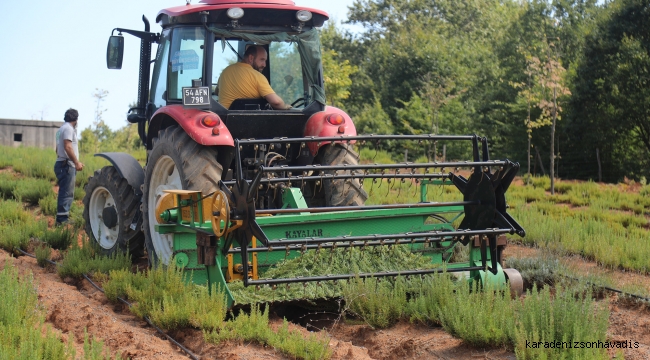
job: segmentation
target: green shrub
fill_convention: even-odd
[[[440,307],[438,315],[440,322],[445,330],[455,336],[474,346],[489,346],[494,347],[505,346],[514,342],[515,311],[508,291],[498,290],[487,286],[480,290],[479,283],[473,283],[471,287],[461,280],[456,286],[454,300],[445,302]]]
[[[532,182],[533,187],[538,188],[545,190],[549,190],[550,188],[550,178],[547,176],[532,176],[530,179],[531,184]]]
[[[48,262],[47,260],[50,260],[51,254],[51,248],[46,244],[41,244],[35,248],[35,255],[37,260],[37,264],[42,267],[43,267],[47,266]]]
[[[117,297],[126,298],[135,303],[131,310],[140,317],[149,317],[156,324],[165,329],[173,329],[191,326],[206,330],[216,329],[220,326],[226,315],[227,307],[224,294],[220,291],[209,292],[207,287],[190,283],[181,269],[170,266],[165,269],[161,267],[145,272],[133,274],[126,269],[110,271],[109,279],[104,285],[107,298],[112,301],[117,301]]]
[[[50,230],[45,231],[41,239],[51,247],[58,250],[64,250],[68,249],[77,236],[76,232],[72,231],[69,227],[65,226],[61,226]]]
[[[41,210],[44,215],[52,216],[56,216],[57,210],[57,195],[53,193],[39,200],[39,206]]]
[[[23,178],[17,184],[13,192],[13,197],[21,201],[29,203],[33,205],[37,205],[40,199],[45,198],[53,192],[52,185],[49,180],[29,178]]]
[[[394,281],[389,281],[385,279],[362,279],[356,278],[343,286],[343,296],[346,303],[347,311],[361,318],[369,325],[376,328],[386,328],[392,325],[402,318],[407,304],[407,299],[404,279],[401,277]]]
[[[13,192],[18,182],[17,177],[13,174],[9,172],[0,173],[0,197],[4,199],[9,199],[13,197]]]
[[[84,353],[84,360],[111,360],[110,350],[105,347],[102,340],[91,339],[88,334],[86,329],[84,329],[84,341],[83,345]],[[118,351],[113,358],[115,360],[121,360],[122,358]]]
[[[85,191],[83,187],[77,186],[76,186],[74,190],[74,195],[73,193],[74,199],[75,200],[79,200],[77,201],[83,200],[83,199],[85,195]]]
[[[24,209],[22,204],[12,200],[4,200],[0,199],[0,225],[5,224],[10,224],[15,222],[20,223],[24,223],[30,221],[33,217],[26,211]]]
[[[0,225],[0,247],[8,251],[18,254],[19,253],[15,250],[19,248],[25,250],[31,238],[39,238],[47,228],[47,223],[43,220],[39,221],[34,221],[22,223],[23,222],[18,222],[8,225]]]
[[[32,274],[20,278],[17,270],[12,265],[12,261],[9,259],[0,273],[0,321],[0,357],[4,359],[75,359],[74,340],[70,337],[66,345],[52,330],[44,325],[44,310],[39,306],[38,297],[33,283]]]
[[[276,333],[269,326],[268,311],[268,307],[262,312],[257,306],[253,306],[250,314],[242,312],[233,320],[227,322],[218,330],[203,333],[206,341],[218,344],[224,341],[231,341],[236,340],[246,342],[252,341],[275,348],[283,353],[299,359],[313,360],[320,359],[327,359],[331,357],[331,351],[328,345],[330,340],[325,336],[319,336],[312,333],[306,340],[298,330],[291,331],[286,320]]]
[[[389,152],[382,150],[377,150],[364,147],[363,149],[362,147],[359,154],[360,158],[360,163],[364,163],[391,164],[395,163],[391,156]]]
[[[516,269],[520,272],[525,283],[531,288],[535,285],[537,288],[541,288],[547,285],[553,285],[557,280],[559,275],[558,271],[559,265],[559,260],[546,254],[542,257],[530,258],[507,258],[507,267]]]
[[[607,331],[609,312],[606,304],[595,304],[589,292],[581,294],[577,297],[574,291],[570,291],[561,287],[557,287],[553,298],[548,287],[540,291],[535,288],[520,302],[515,302],[517,309],[517,317],[515,351],[518,359],[609,359],[606,349],[588,348],[562,348],[558,349],[546,348],[530,348],[530,344],[534,342],[562,342],[566,345],[576,342],[605,342],[607,338]]]
[[[84,274],[100,273],[107,274],[112,270],[127,269],[131,268],[131,258],[129,254],[124,254],[117,252],[110,256],[102,256],[86,237],[80,248],[75,240],[72,243],[72,247],[66,253],[64,259],[58,269],[58,273],[61,279],[68,277],[78,279],[82,278]]]

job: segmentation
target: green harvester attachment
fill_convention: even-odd
[[[518,171],[520,165],[507,160],[489,160],[487,139],[476,135],[458,136],[417,135],[410,136],[371,136],[312,138],[291,138],[236,140],[234,178],[220,181],[218,190],[209,194],[185,190],[168,190],[156,207],[158,233],[168,235],[173,245],[172,263],[186,271],[190,280],[225,293],[230,307],[241,302],[232,287],[261,291],[281,287],[288,288],[297,284],[333,282],[357,278],[416,277],[442,272],[455,273],[461,278],[508,287],[514,295],[523,292],[522,278],[516,270],[502,268],[502,252],[506,245],[506,234],[525,235],[525,231],[506,211],[505,193]],[[473,159],[466,161],[430,161],[419,163],[380,164],[278,165],[266,159],[282,157],[282,149],[337,144],[351,152],[353,147],[400,141],[431,144],[441,142],[466,144]],[[420,188],[420,201],[403,204],[360,204],[332,207],[308,207],[308,200],[316,187],[340,187],[323,192],[327,195],[336,191],[345,195],[350,190],[366,195],[364,188],[348,189],[357,186],[372,190],[385,183],[383,190],[409,183]],[[328,273],[332,267],[304,263],[305,273],[278,277],[278,268],[290,264],[296,265],[309,254],[322,254],[326,262],[342,261],[349,268],[341,273]],[[427,186],[455,186],[463,196],[456,202],[428,202]],[[387,268],[393,253],[406,251],[417,258],[418,268],[403,268],[413,263],[393,264],[395,268]],[[369,271],[358,264],[371,258],[381,265]],[[453,262],[462,245],[469,248],[464,261]],[[260,198],[272,194],[278,197],[271,206]],[[264,159],[262,163],[245,160],[245,156]]]

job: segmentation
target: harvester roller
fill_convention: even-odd
[[[237,140],[235,147],[235,171],[233,180],[218,182],[218,190],[208,194],[168,191],[176,197],[168,209],[158,208],[162,221],[154,227],[161,234],[173,234],[176,255],[191,255],[188,261],[175,261],[193,272],[191,279],[225,292],[231,306],[238,300],[228,287],[239,280],[246,286],[275,288],[282,284],[304,283],[369,278],[386,278],[418,276],[446,272],[463,274],[470,279],[494,283],[503,286],[510,280],[513,295],[521,292],[520,274],[514,269],[505,270],[501,267],[501,253],[506,244],[505,234],[525,235],[524,229],[506,212],[505,193],[519,168],[518,164],[505,160],[489,160],[487,139],[476,136],[450,137],[428,135],[424,136],[358,136],[347,138],[310,138],[255,140]],[[472,145],[472,159],[467,161],[385,164],[348,164],[313,166],[259,165],[245,168],[241,157],[250,149],[257,157],[260,149],[279,151],[289,145],[304,147],[312,143],[344,143],[346,149],[362,141],[405,140],[470,141]],[[354,205],[335,207],[308,207],[301,189],[307,183],[323,183],[323,179],[332,179],[331,184],[344,184],[340,179],[355,179],[360,185],[378,179],[414,179],[423,186],[436,181],[455,185],[462,194],[462,201],[400,204]],[[324,250],[330,251],[330,263],[334,256],[352,256],[354,249],[362,250],[386,248],[406,249],[425,259],[427,264],[421,268],[399,268],[367,271],[363,269],[333,274],[299,274],[269,277],[273,271],[310,252],[317,254]],[[263,191],[281,192],[282,207],[258,209],[258,198]],[[454,246],[469,245],[469,261],[450,262]],[[471,170],[469,178],[453,173],[441,173],[444,168],[462,168]],[[462,218],[458,226],[453,226],[454,219]]]

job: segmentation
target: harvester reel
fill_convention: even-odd
[[[254,241],[254,238],[260,241],[266,246],[268,246],[268,239],[261,228],[255,220],[255,195],[263,174],[261,166],[254,180],[250,184],[242,177],[241,168],[236,171],[236,182],[230,190],[222,181],[219,181],[219,186],[224,195],[223,199],[230,201],[230,220],[240,222],[241,226],[234,231],[236,240],[242,248],[246,247]],[[224,247],[224,251],[227,251],[232,243],[232,237],[229,236]]]
[[[220,190],[216,190],[212,197],[212,226],[214,234],[218,237],[222,237],[227,231],[229,226],[230,218],[230,210],[229,201],[227,195],[224,191]],[[222,220],[224,225],[222,227]]]

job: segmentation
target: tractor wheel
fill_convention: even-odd
[[[143,193],[143,209],[145,242],[150,264],[155,266],[159,263],[166,265],[170,262],[174,252],[172,235],[160,234],[154,228],[157,223],[155,211],[157,202],[167,189],[200,190],[204,196],[216,190],[218,182],[221,178],[222,167],[217,161],[217,148],[200,145],[190,138],[181,127],[171,126],[160,131],[157,138],[153,138],[153,146],[147,162]]]
[[[363,206],[368,196],[359,179],[325,179],[321,185],[313,184],[312,197],[307,199],[311,207],[320,206],[332,207],[343,206]],[[353,149],[351,145],[338,144],[327,145],[320,149],[319,154],[315,162],[323,166],[330,165],[355,165],[359,163],[359,156]],[[349,173],[349,170],[339,170],[335,173],[342,174]],[[334,171],[329,171],[324,173],[334,174]]]
[[[144,248],[144,236],[140,230],[140,224],[137,225],[136,230],[130,228],[133,217],[140,204],[140,198],[136,196],[134,190],[113,166],[107,166],[95,172],[85,187],[84,206],[83,214],[86,232],[90,239],[96,242],[104,255],[111,255],[117,252],[124,253],[129,252],[134,259],[142,256]]]

